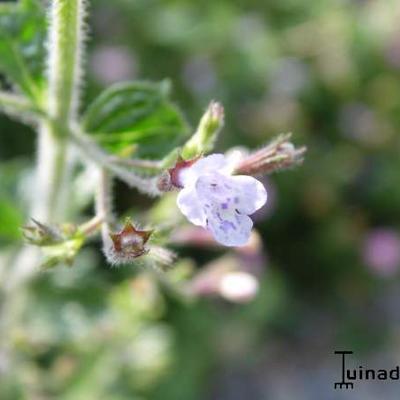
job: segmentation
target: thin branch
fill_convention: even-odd
[[[113,220],[112,202],[111,183],[111,179],[108,173],[104,168],[100,168],[99,171],[98,185],[96,193],[95,200],[96,213],[102,220],[101,229],[101,233],[103,245],[103,252],[107,259],[109,258],[109,250],[112,245],[112,241],[110,235],[111,230],[110,228],[110,224]]]
[[[0,110],[14,118],[15,118],[24,122],[29,122],[36,121],[39,117],[44,115],[43,111],[38,109],[34,104],[24,96],[9,92],[0,91]]]
[[[81,151],[91,160],[108,171],[110,173],[114,175],[131,187],[136,187],[139,191],[152,196],[156,196],[160,194],[159,190],[157,188],[157,184],[158,176],[150,178],[145,178],[141,177],[112,161],[112,157],[87,136],[79,132],[79,130],[76,126],[71,132],[70,138],[79,149]]]
[[[62,124],[66,125],[68,121],[75,120],[78,109],[82,74],[82,56],[85,38],[84,20],[85,16],[85,0],[52,0],[51,4],[49,21],[50,21],[48,42],[49,52],[48,72],[49,90],[48,99],[49,113],[52,118]]]
[[[119,157],[115,156],[109,156],[109,158],[110,162],[123,165],[134,168],[151,169],[157,170],[160,171],[163,169],[162,163],[161,161],[151,160],[129,159]]]
[[[42,120],[39,126],[39,131],[37,157],[36,184],[35,189],[32,194],[32,208],[30,212],[31,216],[45,223],[50,223],[62,220],[66,203],[66,193],[67,187],[66,183],[68,175],[67,161],[68,155],[68,145],[65,137],[59,137],[56,132],[57,128],[50,122]]]
[[[84,235],[86,236],[95,234],[101,227],[104,221],[104,216],[98,215],[96,215],[88,221],[82,224],[78,227],[78,231]]]

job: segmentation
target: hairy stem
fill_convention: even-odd
[[[0,91],[0,110],[8,114],[21,120],[23,120],[26,118],[31,119],[35,116],[39,115],[44,113],[36,107],[32,102],[23,96],[13,93],[2,91]]]
[[[76,126],[71,132],[71,140],[85,156],[99,166],[100,166],[126,183],[128,186],[137,188],[141,192],[152,196],[156,196],[160,194],[156,184],[159,176],[157,176],[150,178],[144,178],[135,174],[124,167],[115,162],[112,157],[108,154],[87,136],[81,133]]]
[[[84,0],[52,0],[50,16],[48,76],[49,89],[48,98],[49,115],[60,124],[68,124],[68,122],[74,120],[79,106],[79,92],[81,75],[81,64],[84,36],[83,22],[85,13]]]
[[[39,125],[39,136],[37,162],[37,181],[32,210],[32,216],[44,223],[54,222],[63,218],[64,195],[67,190],[67,143],[70,123],[75,118],[78,105],[80,72],[83,31],[83,0],[52,0],[50,8],[50,15],[48,39],[48,94],[45,108],[50,121],[43,117]]]
[[[49,16],[48,51],[48,90],[47,103],[43,104],[45,116],[39,114],[36,180],[33,191],[30,215],[43,223],[50,223],[62,220],[64,211],[64,204],[62,200],[66,198],[64,194],[68,189],[67,175],[69,118],[73,117],[73,111],[77,106],[79,79],[80,75],[79,71],[81,50],[83,10],[82,0],[52,0]],[[37,263],[39,254],[37,249],[25,248],[17,256],[13,267],[10,271],[9,282],[10,289],[23,285],[34,273]],[[15,107],[25,107],[26,103],[19,98],[8,95],[2,95],[2,99]]]
[[[67,158],[67,145],[66,138],[61,137],[56,134],[54,125],[48,122],[41,122],[39,129],[37,161],[37,173],[36,178],[37,182],[35,187],[32,207],[31,216],[44,223],[50,223],[58,221],[63,217],[65,202],[63,200],[67,184],[66,180],[67,172],[66,168]]]
[[[163,170],[162,162],[160,161],[151,160],[131,159],[123,158],[115,156],[110,156],[109,158],[110,162],[127,166],[127,167],[138,168],[153,170],[157,171],[159,172]]]
[[[68,189],[67,171],[68,161],[68,145],[69,125],[75,120],[78,107],[81,59],[83,30],[83,17],[84,11],[83,0],[51,0],[48,42],[48,64],[47,85],[48,89],[47,102],[43,105],[44,113],[39,114],[36,183],[33,189],[31,209],[31,215],[43,223],[50,223],[62,220],[64,211],[64,205],[62,200],[66,198],[64,194]],[[9,348],[11,343],[8,332],[13,330],[13,326],[18,323],[24,308],[26,291],[20,290],[32,277],[36,271],[39,255],[38,249],[30,247],[23,247],[18,253],[8,269],[3,290],[3,312],[0,316],[0,350]],[[23,108],[28,105],[19,98],[2,95],[3,103],[7,101],[9,106]]]
[[[78,227],[78,231],[84,235],[87,236],[92,235],[97,233],[99,229],[102,225],[104,221],[103,217],[99,215],[96,215],[88,221],[82,224]]]
[[[112,209],[111,180],[110,176],[106,170],[102,168],[99,171],[98,185],[95,199],[96,213],[98,217],[102,218],[103,222],[101,228],[101,233],[103,245],[103,249],[106,256],[107,256],[107,250],[111,242],[110,235],[110,223],[112,223],[114,219]]]

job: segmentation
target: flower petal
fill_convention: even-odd
[[[207,198],[212,199],[221,203],[225,203],[225,209],[228,207],[234,211],[235,210],[242,214],[246,214],[250,215],[263,206],[267,200],[267,194],[266,190],[261,182],[254,178],[249,176],[227,176],[214,172],[200,177],[196,184],[197,190],[200,190],[200,196],[206,200]]]
[[[206,227],[206,216],[200,203],[197,197],[196,189],[188,187],[180,191],[177,198],[177,205],[180,210],[188,219],[191,222],[195,225]]]
[[[246,215],[237,215],[232,217],[232,215],[222,217],[221,213],[217,211],[221,211],[221,207],[216,207],[213,209],[206,212],[207,218],[207,228],[213,235],[216,241],[226,246],[242,246],[246,245],[249,239],[253,225],[251,218]],[[221,217],[218,217],[218,213]]]
[[[261,182],[254,178],[249,176],[233,176],[230,178],[231,182],[232,190],[235,194],[233,200],[236,205],[236,209],[237,209],[241,212],[249,215],[252,214],[259,209],[266,203],[267,199],[267,192],[264,186]]]
[[[192,166],[182,170],[180,174],[180,181],[184,187],[194,185],[196,182],[199,176],[215,171],[222,169],[227,166],[227,162],[223,154],[213,154],[206,157],[202,158],[195,162]]]
[[[207,228],[218,242],[226,246],[238,246],[245,245],[249,238],[253,224],[252,220],[246,215],[236,208],[237,205],[234,201],[234,195],[237,195],[232,179],[217,173],[213,173],[199,177],[196,184],[197,194],[198,200],[206,216],[206,224]]]

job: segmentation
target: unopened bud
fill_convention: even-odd
[[[279,135],[276,139],[266,146],[255,152],[251,153],[238,162],[234,169],[234,174],[249,175],[254,175],[269,174],[279,170],[291,168],[297,166],[303,162],[304,158],[304,154],[306,151],[306,147],[297,148],[288,140],[291,138],[291,134]]]
[[[130,263],[134,261],[135,259],[148,253],[149,250],[146,245],[153,231],[149,230],[142,230],[136,229],[132,223],[128,220],[121,231],[114,233],[110,233],[111,242],[109,248],[105,249],[105,252],[108,260],[113,264],[117,265]]]
[[[54,267],[59,264],[67,264],[68,266],[72,266],[76,256],[81,248],[85,241],[84,236],[78,234],[68,239],[66,239],[56,244],[42,247],[43,259],[40,266],[43,268],[50,268]]]
[[[230,301],[239,303],[243,303],[251,301],[256,295],[258,291],[259,285],[256,277],[246,272],[236,271],[225,274],[221,279],[219,283],[219,291],[221,296]]]
[[[165,192],[170,191],[174,189],[181,189],[183,186],[181,180],[181,175],[182,171],[192,166],[195,162],[199,160],[200,156],[194,158],[189,160],[184,160],[180,155],[176,162],[174,167],[170,168],[162,174],[159,178],[157,183],[157,187],[161,192]]]
[[[173,190],[173,186],[171,182],[171,177],[169,171],[164,171],[159,177],[157,181],[157,187],[160,192],[167,192]]]
[[[76,255],[84,243],[86,238],[84,234],[78,230],[76,226],[71,224],[63,224],[56,227],[43,224],[32,218],[33,224],[23,227],[22,230],[25,240],[30,244],[40,246],[43,257],[40,266],[44,268],[50,268],[60,264],[72,265]]]
[[[190,159],[212,150],[218,134],[223,126],[224,122],[224,108],[219,102],[212,101],[209,105],[205,113],[202,117],[195,133],[184,146],[182,150],[182,156],[186,159]]]
[[[58,243],[64,240],[63,237],[58,229],[41,223],[35,219],[31,218],[32,224],[22,227],[22,233],[26,241],[30,244],[41,246],[46,246]]]
[[[243,303],[250,301],[256,296],[259,288],[259,284],[257,275],[240,269],[244,267],[243,266],[240,259],[234,254],[228,254],[217,259],[202,268],[192,279],[186,286],[186,290],[189,295],[200,296],[219,296],[232,302]]]

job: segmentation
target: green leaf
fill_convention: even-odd
[[[46,24],[45,16],[43,8],[37,0],[21,0],[16,4],[4,4],[0,5],[0,72],[3,73],[24,92],[32,98],[37,98],[39,88],[43,83],[43,77],[45,46]]]
[[[0,197],[0,238],[2,239],[15,240],[21,238],[21,233],[19,229],[23,222],[23,218],[19,210],[15,206],[13,202],[9,199],[4,198]]]
[[[166,80],[158,83],[144,82],[131,82],[115,85],[105,90],[88,108],[83,118],[83,128],[87,133],[92,134],[100,145],[115,153],[121,153],[134,146],[136,157],[160,158],[176,147],[189,132],[188,126],[178,109],[169,101],[169,85]]]
[[[22,197],[23,197],[19,191],[19,183],[22,177],[25,176],[27,171],[25,163],[20,161],[12,161],[14,162],[2,163],[0,165],[0,246],[5,240],[6,242],[19,240],[23,237],[20,229],[24,221],[24,209],[26,208],[26,204]]]

